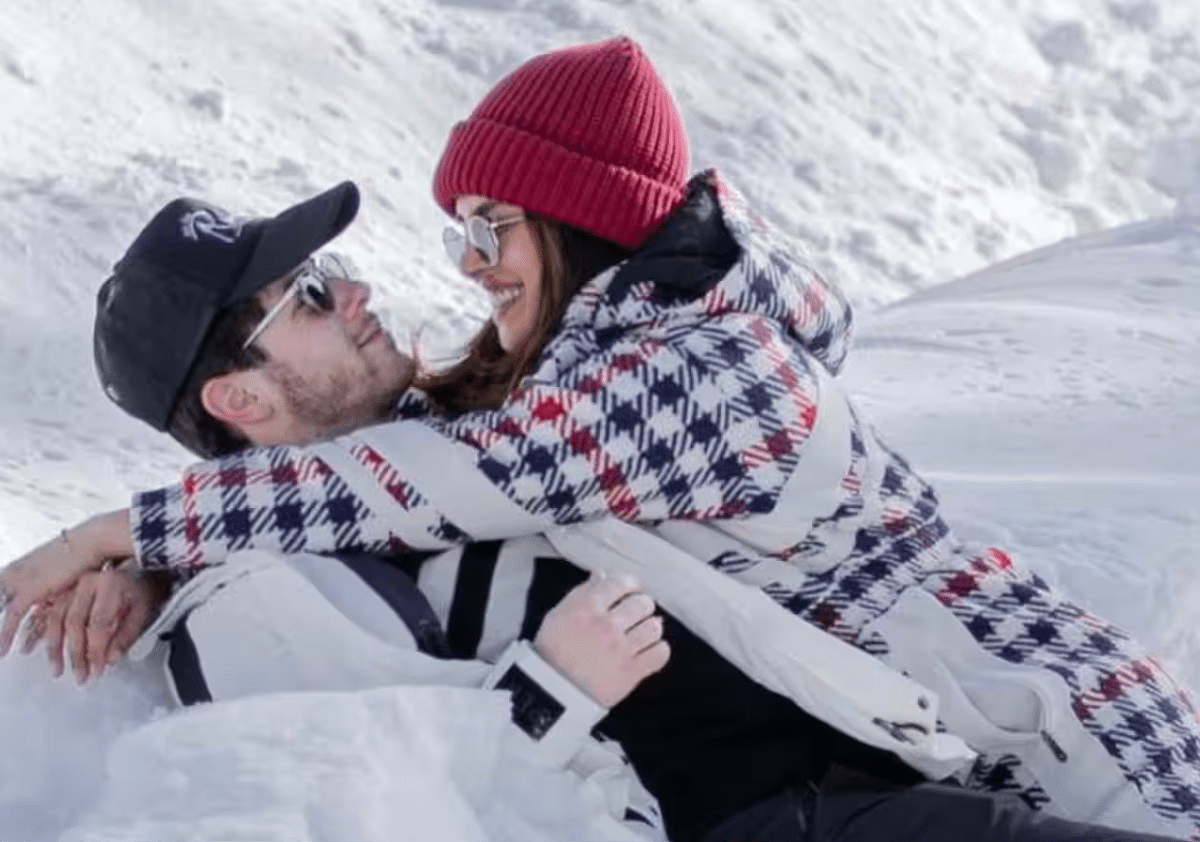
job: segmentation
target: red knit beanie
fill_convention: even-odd
[[[434,195],[439,205],[453,216],[455,199],[464,195],[482,195],[577,227],[630,248],[636,248],[682,202],[688,171],[688,149],[684,126],[672,96],[640,47],[628,38],[622,37],[536,56],[499,82],[466,120],[454,127],[434,177]]]

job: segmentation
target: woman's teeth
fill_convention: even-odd
[[[520,287],[511,287],[497,290],[491,292],[494,308],[498,310],[504,309],[518,298],[522,291]]]

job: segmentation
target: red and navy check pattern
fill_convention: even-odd
[[[946,605],[986,651],[1010,662],[1049,670],[1066,680],[1076,718],[1102,743],[1147,804],[1189,838],[1200,839],[1200,724],[1190,695],[1176,684],[1144,647],[1120,629],[1081,609],[999,549],[967,546],[956,540],[939,514],[938,498],[900,456],[887,448],[869,426],[861,425],[852,437],[853,461],[843,488],[847,494],[836,516],[818,523],[803,544],[790,551],[791,564],[820,569],[800,581],[770,583],[763,588],[776,601],[813,624],[887,661],[890,645],[865,627],[889,609],[906,588],[927,589]],[[1035,808],[1046,805],[1049,796],[1015,755],[980,755],[964,784],[992,791],[1015,793]],[[708,562],[734,577],[752,576],[761,559],[737,558],[727,551]],[[836,546],[852,547],[841,562],[831,566],[823,553]]]
[[[1060,675],[1068,684],[1076,717],[1102,743],[1155,811],[1184,825],[1194,837],[1200,835],[1200,730],[1191,698],[1166,673],[1155,659],[1126,633],[1073,604],[1036,577],[1018,570],[1005,554],[994,550],[961,555],[953,569],[939,572],[921,583],[947,605],[986,650],[1011,662],[1041,667]],[[984,765],[1000,759],[982,758]]]
[[[615,289],[612,273],[594,280],[572,301],[561,332],[526,385],[503,410],[446,422],[424,417],[419,399],[404,400],[399,411],[476,450],[479,470],[511,499],[549,523],[568,523],[604,514],[640,521],[734,517],[769,511],[807,441],[815,416],[813,365],[836,371],[845,354],[851,315],[844,301],[752,215],[733,191],[716,184],[726,223],[744,250],[740,260],[714,289],[692,302],[662,304],[652,279]],[[886,660],[887,644],[862,633],[908,587],[928,588],[949,608],[987,651],[1013,662],[1037,666],[1060,674],[1072,692],[1076,717],[1101,741],[1154,810],[1200,838],[1200,726],[1189,699],[1133,639],[1071,604],[997,550],[968,550],[950,534],[933,490],[853,411],[852,456],[837,510],[774,558],[806,573],[763,584],[762,559],[726,551],[708,561],[731,575],[748,577],[788,610]],[[287,551],[384,550],[400,548],[393,525],[380,519],[346,481],[303,448],[274,448],[196,466],[179,486],[138,495],[132,508],[137,555],[146,566],[193,567],[222,560],[229,551],[251,546]],[[470,541],[451,512],[439,511],[393,466],[361,444],[351,452],[410,518],[403,533],[420,549]],[[1046,795],[1015,757],[982,757],[968,782],[973,786],[1019,792],[1033,805],[1045,804]]]
[[[737,517],[768,511],[798,459],[815,419],[813,365],[838,366],[843,358],[850,314],[846,301],[801,263],[761,249],[754,227],[733,191],[719,187],[726,224],[745,246],[745,255],[710,292],[688,303],[664,305],[654,293],[654,280],[615,288],[612,273],[597,278],[573,301],[560,332],[525,387],[501,410],[467,415],[455,420],[422,419],[448,439],[476,449],[480,473],[529,512],[559,525],[608,514],[630,520]],[[137,555],[146,566],[197,566],[222,560],[230,551],[250,546],[288,551],[385,550],[399,546],[396,535],[335,472],[304,447],[250,451],[192,467],[182,484],[135,497],[134,532]],[[470,540],[450,512],[437,511],[396,466],[378,465],[378,457],[349,437],[351,453],[375,475],[376,481],[409,515],[403,533],[412,548],[431,549]],[[717,184],[714,174],[699,177]]]

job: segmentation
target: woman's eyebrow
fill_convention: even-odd
[[[496,200],[489,200],[476,207],[471,213],[467,214],[468,217],[475,216],[487,217],[490,212],[500,205],[500,202]]]

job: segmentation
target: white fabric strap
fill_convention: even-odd
[[[644,529],[611,518],[547,531],[547,538],[574,563],[590,571],[632,574],[659,604],[751,678],[771,690],[789,698],[812,715],[867,744],[889,750],[931,778],[938,779],[957,773],[976,756],[959,737],[937,733],[938,699],[934,693],[858,649],[810,625],[786,611],[758,589],[739,583]]]
[[[336,441],[314,444],[308,449],[344,481],[371,511],[388,521],[389,530],[407,546],[419,549],[442,549],[446,544],[435,541],[425,527],[414,519],[388,492],[368,468],[352,456],[345,445]]]
[[[802,447],[799,461],[778,495],[774,509],[770,513],[737,520],[711,521],[712,526],[763,553],[772,554],[794,546],[808,535],[815,519],[832,515],[844,497],[841,485],[850,467],[852,418],[848,402],[841,387],[818,360],[810,360],[810,367],[818,384],[817,412],[815,423]]]
[[[894,606],[866,627],[863,634],[878,633],[889,645],[888,662],[935,690],[941,699],[941,717],[947,728],[988,754],[1016,754],[1051,798],[1045,809],[1064,817],[1136,831],[1170,836],[1191,831],[1190,827],[1172,827],[1149,807],[1101,742],[1089,734],[1073,712],[1069,689],[1061,677],[1045,669],[1008,662],[982,649],[965,627],[933,594],[918,588],[908,588]]]
[[[513,667],[565,708],[547,731],[538,738],[519,728],[514,729],[524,735],[527,754],[545,768],[563,768],[578,753],[590,734],[592,728],[607,715],[608,711],[542,659],[526,641],[518,640],[511,644],[497,662],[493,670],[483,683],[484,689],[492,689]]]
[[[356,438],[372,448],[397,469],[401,475],[430,500],[436,510],[443,513],[474,540],[491,540],[538,534],[554,523],[550,518],[531,515],[508,497],[483,474],[478,465],[478,452],[469,446],[450,440],[420,421],[405,421],[365,429],[356,434]]]

